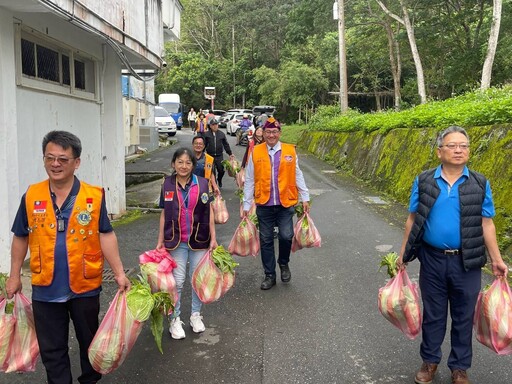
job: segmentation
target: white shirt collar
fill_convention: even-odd
[[[279,140],[274,146],[275,147],[271,147],[267,144],[266,143],[267,147],[267,150],[270,152],[271,149],[273,149],[273,153],[275,153],[281,149],[281,144]]]

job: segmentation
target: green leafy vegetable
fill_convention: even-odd
[[[151,312],[151,331],[153,335],[159,351],[163,354],[162,345],[162,335],[163,331],[164,315],[167,315],[174,307],[172,300],[168,292],[155,292],[153,296],[155,304]]]
[[[126,299],[128,308],[135,319],[141,322],[148,320],[155,303],[154,300],[149,283],[147,281],[142,275],[137,279],[132,279],[131,283],[132,283],[131,289],[127,292]]]
[[[127,304],[128,308],[135,319],[141,322],[145,321],[151,318],[151,323],[150,327],[159,351],[163,354],[162,345],[163,321],[165,316],[171,312],[174,308],[173,302],[169,293],[161,291],[155,293],[151,293],[151,289],[147,279],[147,275],[141,267],[142,275],[138,275],[138,279],[131,279],[132,285],[126,296]]]
[[[392,278],[396,275],[398,271],[397,262],[398,258],[398,254],[396,252],[392,252],[382,256],[379,271],[384,267],[387,267],[387,272],[390,278]]]
[[[214,249],[212,253],[212,259],[217,267],[224,273],[229,272],[234,274],[234,268],[240,264],[235,262],[231,254],[221,245],[220,245]]]
[[[6,298],[7,300],[6,282],[8,278],[8,274],[4,273],[0,273],[0,302],[2,298]],[[7,314],[11,314],[13,313],[14,305],[14,301],[9,301],[11,302],[7,302],[5,309],[5,313]]]

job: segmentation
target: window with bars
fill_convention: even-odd
[[[22,85],[34,85],[33,82],[23,82],[23,79],[27,79],[39,81],[43,84],[53,84],[52,90],[59,92],[59,89],[53,86],[58,86],[62,87],[61,92],[68,93],[77,93],[82,96],[89,94],[94,96],[96,80],[95,62],[75,52],[70,48],[59,45],[53,42],[47,42],[40,38],[25,32],[21,32],[20,53]]]

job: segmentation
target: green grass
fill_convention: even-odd
[[[283,126],[282,127],[282,131],[280,139],[281,142],[293,144],[297,144],[300,137],[303,131],[308,128],[306,125],[285,125]]]
[[[137,209],[138,210],[132,210],[128,211],[124,214],[118,219],[112,221],[112,225],[114,228],[124,224],[127,224],[132,222],[136,220],[142,216],[142,212],[141,211]]]

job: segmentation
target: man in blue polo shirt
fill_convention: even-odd
[[[496,238],[495,227],[492,218],[495,213],[490,184],[484,176],[467,168],[466,164],[469,157],[469,136],[462,127],[452,126],[442,132],[437,139],[437,155],[441,162],[440,166],[422,173],[415,179],[411,193],[409,211],[398,264],[403,269],[405,264],[417,257],[421,263],[419,281],[423,305],[422,340],[420,351],[423,363],[415,378],[417,384],[428,384],[432,382],[442,355],[441,348],[446,331],[448,305],[451,313],[451,352],[447,362],[452,372],[452,384],[469,384],[466,371],[472,364],[472,325],[476,302],[481,288],[481,269],[487,261],[486,248],[491,260],[493,273],[497,276],[507,276],[507,267],[501,257]]]

